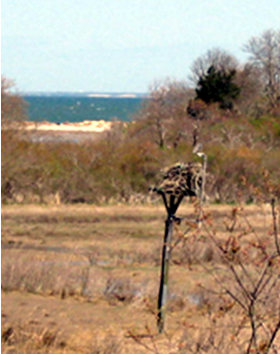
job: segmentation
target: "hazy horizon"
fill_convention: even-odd
[[[167,0],[163,3],[153,0],[147,4],[144,0],[121,0],[117,2],[112,0],[96,1],[82,0],[78,2],[73,0],[46,0],[42,2],[35,0],[24,2],[20,0],[3,0],[1,5],[2,11],[2,75],[12,79],[20,92],[79,92],[80,90],[88,92],[128,92],[139,93],[148,92],[151,85],[155,82],[159,82],[168,78],[180,81],[187,81],[192,62],[210,49],[220,48],[235,56],[242,64],[249,56],[242,51],[242,47],[251,37],[261,35],[266,29],[279,29],[280,7],[280,0],[259,0],[257,4],[254,0],[235,0],[228,2],[221,0],[214,0],[210,2],[185,0]]]
[[[147,92],[143,92],[123,91],[116,92],[110,91],[112,92],[92,91],[20,91],[21,96],[22,95],[52,95],[50,94],[57,95],[104,95],[104,96],[108,95],[117,97],[121,97],[125,95],[126,95],[146,96],[150,94]]]

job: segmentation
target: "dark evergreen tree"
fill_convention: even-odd
[[[237,98],[240,93],[240,88],[234,83],[234,79],[237,72],[233,69],[228,71],[221,70],[217,70],[213,65],[209,67],[206,75],[203,76],[199,79],[196,90],[196,98],[202,100],[208,104],[211,103],[220,103],[220,107],[224,109],[232,109],[233,105],[233,100]]]

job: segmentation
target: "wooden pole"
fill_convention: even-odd
[[[162,333],[164,331],[164,327],[166,314],[166,310],[168,294],[168,286],[169,266],[169,262],[171,255],[171,245],[173,229],[173,217],[169,212],[165,223],[165,227],[164,242],[162,252],[161,274],[160,283],[158,302],[158,313],[157,324],[159,333]]]
[[[167,307],[168,293],[169,262],[171,257],[171,253],[172,249],[171,244],[172,240],[173,228],[174,217],[177,210],[180,204],[183,199],[183,195],[178,198],[176,203],[173,195],[170,196],[169,205],[165,193],[159,193],[162,195],[163,201],[167,211],[167,218],[165,222],[165,228],[163,244],[162,252],[161,271],[160,284],[158,300],[158,307],[157,324],[159,333],[162,333],[164,330],[165,320]]]

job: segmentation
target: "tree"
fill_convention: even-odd
[[[211,103],[220,103],[220,107],[224,109],[232,109],[233,105],[233,100],[237,98],[240,93],[240,89],[234,82],[234,80],[236,73],[234,69],[226,71],[224,70],[218,69],[212,64],[207,71],[206,75],[201,76],[198,82],[196,90],[196,98],[200,99],[208,104]]]
[[[12,91],[15,87],[14,82],[2,76],[1,79],[1,120],[2,128],[6,128],[11,126],[11,123],[18,122],[22,121],[27,119],[27,105],[23,98],[18,94]]]
[[[259,114],[259,106],[262,89],[261,88],[262,84],[261,83],[260,70],[254,66],[250,63],[246,63],[243,67],[237,70],[234,82],[237,86],[241,89],[240,94],[235,101],[235,105],[238,107],[238,111],[246,115]]]
[[[232,70],[236,70],[238,66],[238,62],[236,58],[232,55],[223,50],[218,48],[213,48],[215,49],[208,50],[205,54],[198,58],[194,61],[191,67],[191,74],[189,77],[192,82],[197,85],[201,77],[207,76],[207,72],[211,66],[214,66],[218,71],[227,72]]]
[[[264,94],[268,99],[269,103],[271,107],[275,107],[279,103],[280,97],[280,30],[277,31],[273,30],[268,30],[263,32],[260,36],[251,38],[248,43],[244,45],[244,51],[250,54],[249,60],[256,68],[260,69],[261,73]]]
[[[135,117],[136,123],[133,128],[135,134],[145,136],[145,138],[153,141],[157,145],[162,148],[172,144],[175,148],[182,135],[186,121],[187,123],[185,110],[188,100],[194,96],[193,91],[187,87],[182,83],[174,81],[168,81],[154,86],[151,90],[149,99],[147,100],[147,104],[139,111]]]
[[[1,183],[2,197],[3,199],[11,197],[11,192],[13,188],[13,184],[11,181],[18,177],[20,180],[24,177],[19,173],[19,171],[26,160],[22,158],[23,154],[23,138],[26,131],[22,129],[19,123],[27,119],[26,103],[21,96],[13,91],[14,87],[14,83],[10,80],[4,77],[1,77],[1,153],[1,170],[2,174]]]

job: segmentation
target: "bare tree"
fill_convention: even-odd
[[[238,62],[236,58],[232,55],[223,50],[218,48],[213,49],[209,50],[203,55],[196,59],[193,63],[191,67],[191,74],[189,77],[192,83],[197,84],[200,78],[205,76],[208,70],[212,65],[217,71],[227,72],[231,70],[236,70],[238,66]]]
[[[6,198],[11,198],[16,171],[25,163],[25,159],[22,158],[23,154],[23,146],[20,145],[23,139],[26,135],[26,132],[21,124],[22,121],[27,119],[27,105],[23,98],[16,92],[14,82],[2,76],[1,79],[1,168],[2,176],[1,180],[2,200]],[[21,179],[23,178],[19,173]]]
[[[263,32],[260,36],[251,38],[248,43],[244,45],[244,51],[250,54],[249,60],[255,67],[259,68],[261,72],[262,80],[264,87],[264,92],[268,99],[271,107],[275,107],[275,106],[280,98],[280,30],[268,30]]]
[[[255,67],[252,63],[247,63],[241,68],[236,72],[236,76],[234,81],[241,90],[239,97],[235,101],[237,107],[240,112],[247,114],[252,114],[253,112],[257,113],[258,110],[259,100],[262,94],[262,83],[260,69]]]
[[[1,124],[2,128],[7,128],[7,125],[16,121],[17,122],[27,119],[27,104],[24,100],[19,94],[15,92],[15,85],[13,81],[2,76],[1,79]]]
[[[189,89],[185,84],[180,82],[168,80],[161,84],[156,84],[151,88],[149,100],[148,100],[146,105],[139,111],[135,117],[137,123],[134,128],[134,133],[137,134],[144,133],[146,137],[150,136],[150,139],[154,141],[160,148],[170,145],[176,147],[183,134],[186,122],[186,117],[185,108],[190,98],[193,98],[194,94],[193,90]]]

